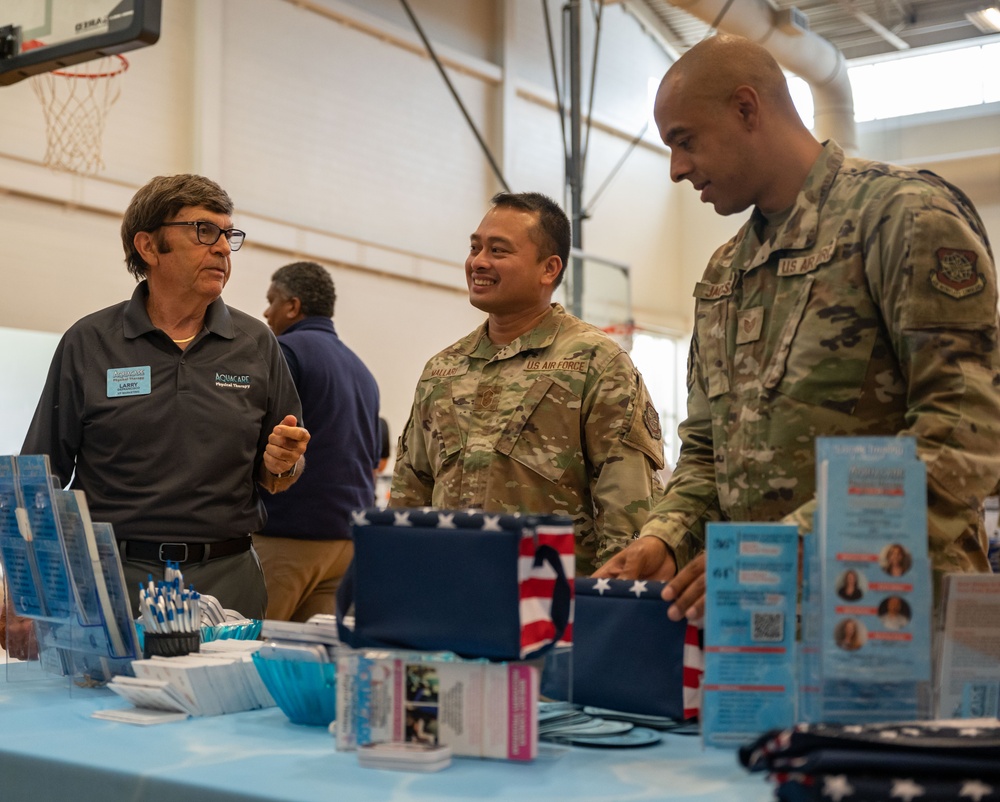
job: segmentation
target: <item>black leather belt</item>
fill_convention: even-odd
[[[170,561],[182,564],[198,563],[249,551],[253,543],[250,535],[211,543],[155,542],[122,539],[120,542],[123,558],[128,561],[166,562]]]

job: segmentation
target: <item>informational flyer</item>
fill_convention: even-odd
[[[937,717],[942,718],[956,717],[975,718],[985,716],[996,717],[1000,712],[1000,575],[951,574],[945,576],[944,595],[945,601],[941,656],[937,680]]]
[[[449,746],[455,755],[527,761],[537,756],[539,675],[537,667],[522,662],[494,663],[484,660],[464,660],[449,654],[382,651],[361,651],[337,656],[337,750],[350,751],[369,743],[418,743]]]
[[[40,616],[46,612],[37,566],[31,546],[30,533],[26,512],[19,502],[20,494],[17,471],[17,458],[12,455],[0,456],[0,558],[3,564],[8,592],[15,612],[23,616]]]
[[[919,718],[929,714],[931,666],[931,576],[927,542],[925,465],[916,457],[915,442],[910,438],[817,438],[817,522],[819,581],[809,599],[820,611],[818,630],[812,633],[819,666],[821,704],[818,712],[823,720],[850,722]]]
[[[77,675],[97,682],[131,671],[131,661],[139,655],[138,641],[116,543],[110,524],[92,522],[83,491],[58,489],[58,482],[50,475],[48,457],[44,455],[0,456],[0,552],[16,613],[34,619],[42,666],[46,672]]]
[[[766,730],[791,726],[795,720],[795,664],[796,604],[798,580],[798,531],[795,525],[739,523],[710,523],[707,527],[707,558],[705,636],[705,671],[703,685],[702,733],[705,744],[730,748],[745,743]]]

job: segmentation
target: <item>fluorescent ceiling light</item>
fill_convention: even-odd
[[[965,15],[969,21],[981,31],[985,33],[993,33],[1000,32],[1000,8],[994,5],[975,12],[970,12]]]

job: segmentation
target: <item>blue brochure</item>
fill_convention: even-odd
[[[38,571],[38,575],[44,603],[43,617],[55,621],[69,621],[74,613],[75,606],[57,512],[53,503],[53,490],[48,457],[44,455],[21,455],[16,458],[21,507],[24,511],[31,536],[31,548]]]
[[[39,616],[45,613],[44,600],[39,588],[38,572],[30,542],[21,532],[28,532],[26,514],[19,502],[19,493],[16,457],[0,455],[0,558],[3,563],[9,597],[15,613],[22,616]]]
[[[807,648],[816,660],[808,685],[818,693],[816,706],[805,705],[813,720],[853,723],[921,718],[929,714],[931,667],[931,576],[927,541],[925,465],[916,457],[915,442],[909,438],[817,438],[817,472],[816,559],[807,561],[810,609],[807,613]]]
[[[710,523],[707,527],[707,560],[705,636],[705,671],[703,683],[702,736],[707,745],[734,747],[751,740],[766,730],[791,726],[795,720],[795,652],[798,573],[798,533],[795,525],[747,523]]]
[[[114,534],[109,524],[91,522],[84,492],[60,489],[50,475],[48,457],[43,455],[0,456],[0,552],[15,613],[35,619],[42,666],[48,672],[79,675],[94,682],[108,681],[113,675],[131,672],[131,661],[141,654]]]

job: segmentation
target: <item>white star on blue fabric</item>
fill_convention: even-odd
[[[404,511],[402,512],[394,512],[394,525],[399,526],[413,526],[409,519],[409,511]]]
[[[351,515],[353,525],[362,526],[370,525],[370,521],[368,519],[365,510],[352,510]]]
[[[454,522],[455,514],[453,513],[446,513],[442,512],[438,514],[438,521],[437,528],[457,528]]]
[[[848,781],[846,775],[829,775],[823,778],[823,794],[829,797],[835,802],[840,802],[845,798],[853,795],[855,790]]]
[[[498,515],[493,516],[489,515],[484,515],[482,529],[484,531],[502,531],[502,527],[500,525],[500,516]]]
[[[635,580],[629,591],[635,594],[638,599],[646,590],[647,588],[647,581]]]
[[[926,790],[911,779],[894,779],[892,787],[889,796],[893,798],[903,799],[906,802],[911,802],[916,798],[924,796]]]
[[[894,730],[885,730],[878,733],[878,736],[883,739],[889,740],[893,740],[899,738],[899,733]]]
[[[976,802],[980,802],[983,797],[992,793],[994,788],[977,780],[973,780],[964,782],[958,796],[962,798],[968,797]]]
[[[610,590],[610,579],[606,578],[598,578],[593,588],[595,590],[601,595],[603,595],[605,590]]]

